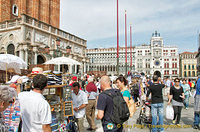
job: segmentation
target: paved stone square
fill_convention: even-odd
[[[181,128],[177,128],[175,125],[175,128],[171,128],[174,127],[174,126],[171,121],[166,119],[165,116],[165,109],[167,105],[167,99],[168,98],[164,97],[164,124],[167,126],[164,126],[169,128],[165,128],[164,132],[173,132],[171,131],[180,132],[195,132],[199,131],[192,128],[191,127],[192,123],[193,125],[194,117],[194,112],[193,108],[194,102],[193,104],[194,100],[193,97],[190,97],[190,102],[189,109],[187,110],[183,108],[182,111],[180,123],[182,127]],[[139,115],[140,109],[139,107],[133,117],[128,120],[128,123],[129,127],[133,127],[128,129],[129,132],[135,131],[138,132],[148,132],[151,131],[147,128],[140,129],[140,125],[138,125],[137,126],[136,121]],[[98,129],[94,132],[103,132],[102,126],[101,125],[101,121],[97,120],[94,121],[96,122]],[[86,117],[84,122],[85,130],[87,132],[87,129],[89,126],[87,122]],[[96,113],[97,115],[97,110]]]

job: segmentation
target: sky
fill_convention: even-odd
[[[186,51],[190,51],[193,52],[198,50],[198,34],[200,31],[200,0],[119,0],[119,43],[121,47],[125,47],[125,9],[127,12],[127,21],[128,43],[128,47],[130,44],[130,24],[132,24],[132,35],[133,41],[132,45],[150,44],[150,40],[153,32],[157,31],[160,34],[164,41],[164,45],[168,45],[177,46],[179,50],[179,53]],[[65,31],[87,40],[87,48],[102,48],[117,47],[117,0],[61,0],[60,15],[60,28]]]

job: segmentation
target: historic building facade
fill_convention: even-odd
[[[163,39],[160,35],[159,33],[155,32],[152,36],[150,43],[151,44],[144,44],[139,46],[135,46],[133,50],[132,51],[132,59],[133,57],[132,66],[132,71],[135,72],[141,73],[143,72],[148,75],[153,76],[151,75],[157,74],[163,78],[166,77],[174,78],[179,76],[179,59],[178,50],[176,46],[164,46]],[[87,55],[90,60],[89,68],[88,69],[92,71],[104,71],[106,70],[108,74],[115,74],[117,73],[116,69],[117,61],[116,55],[117,57],[117,49],[115,48],[107,48],[101,49],[97,48],[95,49],[88,49],[87,51]],[[125,49],[124,47],[120,47],[119,53],[120,53],[120,69],[119,73],[121,74],[125,74]],[[130,67],[130,47],[128,47],[127,52],[128,67]],[[129,72],[130,68],[128,68]]]
[[[90,63],[89,61],[88,66],[87,71],[107,71],[105,72],[109,75],[116,75],[117,73],[117,48],[97,48],[93,49],[87,49],[87,56],[90,60]],[[125,74],[125,49],[124,47],[120,47],[119,50],[119,74]],[[130,51],[130,47],[128,47],[127,50],[127,67],[128,71],[131,70],[131,62]],[[134,68],[134,55],[132,58],[132,71]],[[132,52],[134,50],[134,48],[132,48]],[[131,53],[135,54],[134,53],[134,52]]]
[[[81,66],[74,66],[66,67],[71,74],[72,71],[86,72],[86,66],[87,60],[86,53],[87,41],[79,37],[59,29],[59,14],[60,14],[58,10],[60,6],[60,0],[15,0],[16,3],[11,3],[10,1],[6,1],[10,4],[14,4],[18,7],[18,17],[11,17],[3,18],[2,13],[7,13],[4,7],[6,4],[1,5],[1,20],[6,20],[0,22],[0,53],[2,54],[7,53],[16,55],[22,58],[28,65],[33,64],[41,64],[53,58],[61,56],[67,56],[75,60],[76,60],[82,64]],[[47,14],[45,8],[43,8],[47,7],[52,10],[53,14]],[[26,7],[26,12],[23,12],[24,5],[23,7],[24,1],[28,7]],[[36,11],[39,11],[39,16],[37,17],[34,16]],[[39,2],[40,6],[36,8],[35,2]],[[6,7],[13,11],[13,5]],[[71,50],[68,54],[67,48],[70,47]],[[47,16],[49,21],[49,22],[45,21]],[[48,46],[49,52],[45,52],[47,48]],[[1,3],[7,0],[0,0]],[[51,21],[56,21],[56,23],[51,23]],[[35,17],[27,16],[30,14]],[[45,4],[44,1],[49,1]],[[29,11],[29,6],[32,8]],[[25,13],[29,14],[21,14],[19,13]],[[7,21],[6,19],[11,19]]]
[[[180,64],[180,77],[183,78],[187,78],[196,79],[197,77],[197,60],[196,58],[197,52],[182,52],[184,53],[180,53],[179,56],[180,62],[179,60]]]
[[[197,74],[199,78],[200,76],[200,34],[198,34],[198,41],[199,45],[198,52],[195,58],[197,59]]]
[[[178,50],[176,46],[164,46],[163,39],[157,31],[155,31],[155,33],[153,33],[150,41],[150,45],[148,45],[144,44],[140,46],[136,46],[135,51],[135,67],[136,71],[141,72],[139,73],[143,72],[151,76],[155,74],[156,74],[162,77],[162,78],[167,77],[173,78],[179,76],[179,59]]]

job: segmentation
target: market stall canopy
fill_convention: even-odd
[[[80,65],[82,64],[77,61],[66,57],[58,57],[53,59],[52,59],[44,63],[45,64],[54,64],[59,65],[63,64],[74,65]]]
[[[9,54],[0,54],[0,70],[5,70],[7,71],[9,69],[14,69],[15,72],[21,74],[21,70],[19,69],[25,69],[23,68],[27,67],[27,65],[20,57]]]

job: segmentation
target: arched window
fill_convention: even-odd
[[[191,72],[189,70],[188,75],[188,77],[191,77]]]
[[[12,14],[16,16],[18,16],[18,9],[17,5],[14,4],[12,7]]]
[[[37,64],[43,64],[45,61],[44,57],[40,55],[38,55],[37,58]]]
[[[193,71],[192,74],[193,77],[195,77],[195,71]]]
[[[188,72],[184,71],[184,77],[187,77],[187,73]]]
[[[13,44],[9,44],[7,48],[7,54],[10,54],[15,55],[15,48]]]

